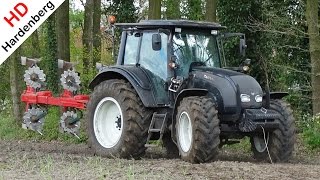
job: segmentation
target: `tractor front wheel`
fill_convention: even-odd
[[[271,132],[267,132],[256,135],[253,137],[251,137],[251,145],[254,156],[255,159],[259,161],[285,162],[287,162],[292,155],[294,149],[295,137],[295,129],[293,113],[291,109],[289,104],[282,100],[271,100],[270,104],[270,108],[278,112],[282,116],[274,121],[279,122],[279,128]]]
[[[218,112],[215,107],[215,104],[211,98],[195,96],[196,97],[187,97],[182,100],[177,110],[176,121],[176,134],[179,151],[181,158],[185,161],[193,163],[202,163],[211,161],[217,156],[220,142],[220,130],[219,125]]]
[[[147,140],[148,133],[148,129],[150,122],[151,113],[145,108],[137,94],[131,85],[127,82],[123,80],[107,80],[98,85],[94,90],[87,106],[87,130],[89,137],[88,141],[89,145],[97,155],[109,157],[130,158],[138,158],[145,153],[145,144]]]

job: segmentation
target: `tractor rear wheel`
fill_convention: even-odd
[[[215,107],[215,104],[211,98],[199,96],[193,97],[187,97],[182,100],[177,110],[176,121],[176,134],[178,147],[180,154],[181,158],[185,161],[193,163],[202,163],[211,161],[218,155],[218,151],[220,142],[220,130],[219,125],[218,112]]]
[[[98,85],[94,90],[90,98],[90,100],[87,106],[87,130],[89,137],[88,141],[89,145],[97,155],[109,157],[130,158],[138,158],[144,154],[145,150],[145,144],[147,140],[149,124],[150,124],[151,113],[143,105],[137,94],[131,85],[127,82],[123,80],[107,80]]]
[[[272,132],[266,132],[265,135],[262,133],[251,138],[251,148],[253,152],[255,159],[259,161],[270,161],[271,157],[272,162],[287,162],[292,155],[294,149],[295,137],[295,129],[293,113],[291,109],[289,104],[282,100],[271,100],[270,105],[270,109],[277,111],[281,116],[280,118],[275,121],[279,123],[280,127]],[[267,153],[269,149],[269,154]],[[270,157],[269,156],[270,153]]]

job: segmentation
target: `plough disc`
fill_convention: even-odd
[[[40,89],[44,87],[46,79],[46,76],[41,69],[37,66],[32,66],[34,67],[29,67],[27,71],[26,69],[24,76],[24,80],[26,83],[26,85],[31,87],[35,89]]]
[[[26,111],[23,117],[24,125],[25,123],[26,128],[37,132],[41,134],[42,134],[41,132],[43,128],[45,117],[47,113],[43,109],[39,108],[32,107],[31,109],[28,109],[28,111]]]

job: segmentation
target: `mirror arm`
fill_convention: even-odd
[[[112,53],[114,60],[116,63],[115,49],[115,26],[113,25],[111,25],[111,29],[112,33],[111,31],[112,35],[112,44],[113,48]]]
[[[239,36],[244,38],[245,40],[246,38],[244,33],[224,33],[220,36],[222,36],[222,38],[226,38]]]

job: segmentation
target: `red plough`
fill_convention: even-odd
[[[41,133],[47,113],[47,106],[57,106],[62,108],[62,114],[60,118],[60,131],[75,135],[77,138],[79,133],[80,127],[80,120],[82,116],[81,110],[84,110],[89,99],[89,95],[79,95],[78,93],[80,89],[80,83],[81,83],[79,75],[75,71],[74,64],[60,60],[59,59],[58,64],[59,68],[64,70],[64,72],[61,76],[60,82],[64,90],[62,94],[58,97],[54,97],[52,91],[47,90],[45,87],[45,83],[46,77],[42,70],[36,64],[40,61],[36,59],[30,59],[22,57],[21,61],[23,66],[24,65],[28,66],[28,70],[25,71],[24,79],[27,85],[27,89],[23,93],[20,100],[26,104],[26,109],[25,113],[23,117],[23,128],[32,130]]]

